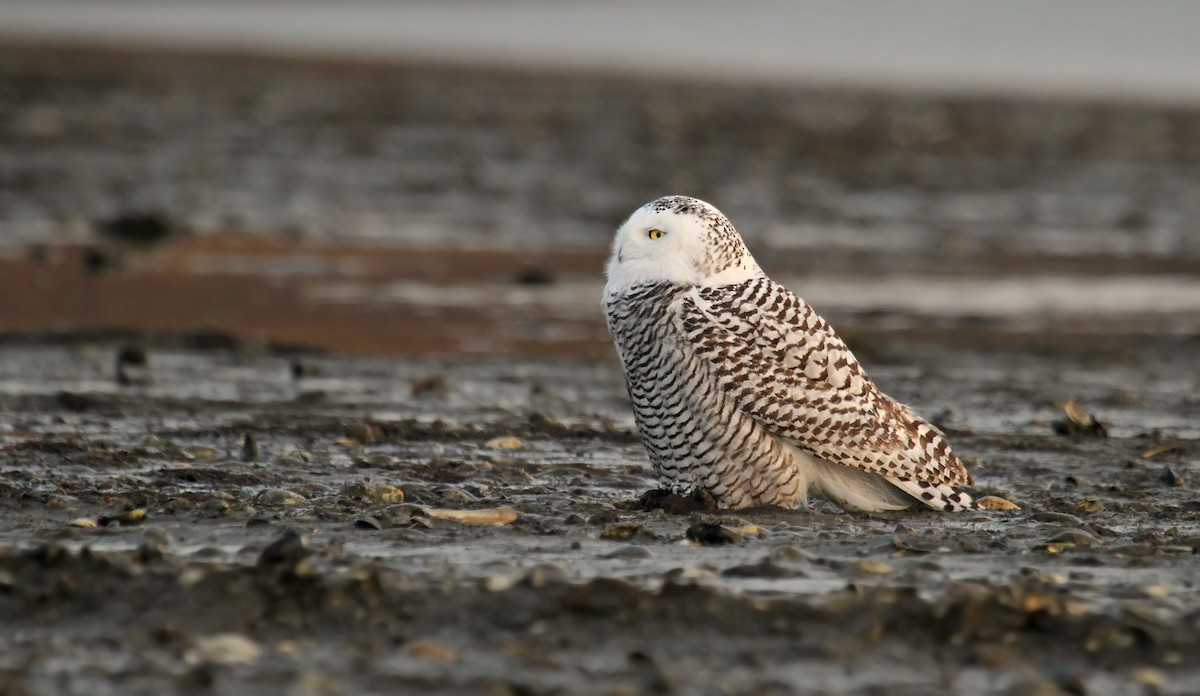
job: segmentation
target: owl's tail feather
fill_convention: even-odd
[[[949,512],[968,510],[1020,509],[1014,503],[995,496],[986,496],[976,499],[967,493],[945,484],[935,484],[923,481],[889,479],[890,482],[929,508]]]

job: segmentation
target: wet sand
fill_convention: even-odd
[[[1195,586],[1200,510],[1194,478],[1200,437],[1200,308],[1187,302],[1200,254],[1192,228],[1200,123],[1188,110],[1089,104],[1043,104],[703,87],[301,62],[244,63],[196,56],[18,51],[4,53],[4,249],[0,272],[0,693],[900,693],[1190,693],[1199,685],[1200,597]],[[722,202],[772,271],[814,302],[844,334],[878,385],[941,425],[975,477],[977,493],[1008,497],[1020,511],[849,515],[824,502],[805,509],[673,514],[639,509],[653,483],[597,308],[598,273],[612,225],[659,189],[684,190]],[[153,244],[101,232],[104,222],[153,209],[175,233]],[[1106,438],[1056,435],[1066,399],[1075,399],[1106,425]],[[438,510],[512,510],[494,527],[437,518]],[[997,311],[995,298],[1024,283],[1042,300]],[[884,302],[890,282],[905,302]]]
[[[823,502],[801,510],[678,515],[638,511],[636,501],[654,484],[630,418],[619,373],[609,361],[405,361],[168,348],[149,350],[153,383],[121,387],[112,377],[116,346],[37,344],[0,348],[0,392],[4,393],[0,545],[4,661],[11,679],[34,693],[180,693],[208,683],[221,692],[380,693],[419,688],[438,693],[692,692],[713,687],[732,693],[876,692],[1023,693],[1033,683],[1114,694],[1162,680],[1165,693],[1186,693],[1196,682],[1196,551],[1200,546],[1200,502],[1192,483],[1200,419],[1193,346],[1147,345],[1143,351],[1079,360],[1022,353],[904,350],[868,363],[881,387],[941,422],[976,478],[976,491],[1016,500],[1022,510],[944,515],[934,513],[846,514]],[[1077,439],[1054,434],[1055,399],[1076,397],[1108,425],[1108,439]],[[426,518],[407,505],[457,509],[512,507],[517,521],[497,527]],[[265,551],[289,531],[306,537],[307,551]],[[254,641],[262,653],[209,644],[226,632]],[[694,527],[705,522],[730,530],[724,538]],[[730,543],[714,547],[688,540],[689,533]],[[73,527],[80,519],[108,523],[98,528]],[[130,509],[146,517],[121,523]]]

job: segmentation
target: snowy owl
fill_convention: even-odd
[[[955,489],[970,483],[969,475],[940,432],[908,408],[878,391],[839,336],[804,300],[764,275],[729,220],[708,202],[673,195],[653,201],[634,212],[617,231],[606,270],[604,312],[619,355],[642,440],[661,482],[675,492],[707,491],[722,508],[735,509],[764,505],[793,506],[807,502],[809,494],[821,495],[852,511],[900,510],[920,504],[947,512],[976,506],[970,495]]]

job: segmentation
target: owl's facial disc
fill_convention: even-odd
[[[639,208],[617,231],[606,271],[609,292],[637,285],[667,282],[680,285],[711,285],[713,277],[730,266],[740,266],[742,254],[757,271],[732,226],[715,207],[696,199],[675,196],[655,200]],[[728,262],[731,243],[737,247],[732,252],[735,262]]]
[[[700,267],[706,255],[707,229],[702,220],[690,214],[677,212],[671,209],[657,209],[652,202],[637,210],[617,231],[607,271],[610,284],[631,285],[666,281],[682,284],[697,284],[703,280],[703,273]]]

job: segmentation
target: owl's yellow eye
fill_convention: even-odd
[[[664,231],[657,229],[652,229],[648,231],[647,236],[651,239],[658,239],[666,235]]]

